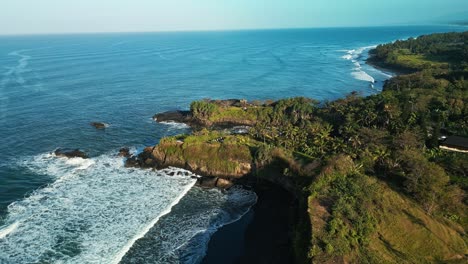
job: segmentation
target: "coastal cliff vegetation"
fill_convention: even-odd
[[[458,33],[434,34],[378,46],[372,53],[371,63],[400,70],[408,73],[388,80],[381,93],[365,97],[355,93],[334,101],[322,102],[302,97],[283,99],[278,101],[250,102],[243,100],[205,100],[193,102],[190,107],[191,118],[204,125],[204,129],[194,131],[193,135],[182,135],[162,139],[159,145],[150,148],[142,154],[151,166],[176,166],[190,169],[203,175],[234,182],[247,178],[267,180],[281,185],[297,197],[297,216],[292,237],[294,254],[298,263],[465,263],[467,251],[466,227],[468,222],[466,202],[468,159],[467,154],[440,150],[438,146],[444,135],[468,136],[468,32]],[[228,125],[249,125],[248,132],[239,134],[229,130],[222,130]]]

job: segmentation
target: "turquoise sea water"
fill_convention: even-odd
[[[307,96],[322,100],[331,100],[355,91],[367,95],[379,92],[383,83],[390,75],[364,64],[369,48],[378,44],[435,32],[462,31],[467,27],[437,26],[413,26],[408,27],[348,28],[213,32],[12,36],[0,36],[0,263],[119,263],[141,263],[142,258],[151,263],[197,263],[203,257],[209,237],[219,226],[238,219],[256,200],[255,194],[237,189],[224,193],[214,190],[207,191],[192,187],[195,181],[185,176],[171,176],[165,171],[156,173],[122,168],[123,161],[114,155],[120,147],[127,146],[138,152],[143,146],[157,143],[161,137],[190,131],[186,126],[156,123],[150,118],[157,112],[178,109],[187,109],[191,101],[204,98],[225,99],[229,98],[270,99],[297,96]],[[50,154],[55,148],[81,148],[93,157],[88,160],[75,159],[65,160]],[[93,121],[101,121],[110,125],[103,132],[88,125]]]

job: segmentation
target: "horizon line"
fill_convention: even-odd
[[[280,27],[272,28],[268,27],[260,28],[249,28],[215,29],[190,29],[170,30],[172,29],[164,30],[154,30],[145,31],[147,30],[137,31],[139,30],[131,31],[94,31],[72,32],[49,32],[27,33],[8,33],[6,34],[0,33],[0,37],[11,36],[39,36],[62,35],[84,35],[107,34],[133,34],[156,33],[181,33],[185,32],[187,33],[194,32],[224,32],[247,31],[291,30],[312,29],[325,29],[356,28],[371,28],[386,27],[390,27],[425,26],[449,26],[468,27],[468,25],[459,24],[453,23],[420,23],[416,24],[400,24],[378,25],[354,26],[327,26],[305,27]]]

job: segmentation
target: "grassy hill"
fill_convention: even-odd
[[[309,255],[315,263],[435,263],[442,262],[465,263],[466,245],[464,229],[460,226],[443,218],[429,214],[416,203],[407,197],[394,190],[390,185],[373,177],[362,174],[350,158],[345,156],[340,156],[325,167],[319,177],[311,186],[311,194],[308,200],[308,209],[311,226],[312,245]]]

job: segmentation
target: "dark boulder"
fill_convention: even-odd
[[[173,121],[171,122],[186,123],[190,123],[192,119],[192,117],[190,111],[166,111],[168,112],[159,113],[153,116],[153,119],[158,122],[168,122]]]
[[[125,163],[125,167],[133,167],[137,168],[141,166],[140,165],[139,161],[136,156],[133,156],[126,159]]]
[[[97,129],[105,129],[108,125],[104,123],[100,122],[92,122],[89,124]]]
[[[146,147],[141,153],[135,156],[132,156],[128,158],[125,162],[125,167],[131,167],[150,168],[154,168],[158,165],[155,159],[153,158],[152,153],[153,147]]]
[[[59,157],[75,158],[77,157],[85,159],[89,158],[88,157],[88,155],[82,151],[78,149],[70,150],[56,149],[58,150],[55,150],[54,154]]]
[[[216,187],[216,183],[218,179],[217,177],[202,177],[198,179],[197,184],[202,187],[211,188],[212,188]]]
[[[127,158],[131,156],[129,148],[125,147],[123,149],[122,147],[119,151],[119,152],[118,156],[123,157],[127,157]]]

